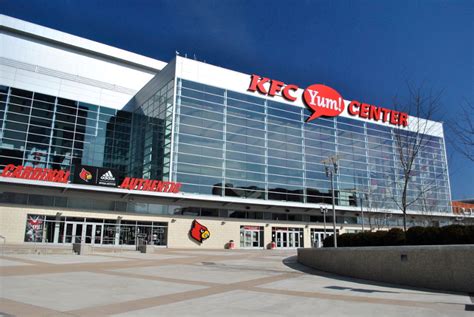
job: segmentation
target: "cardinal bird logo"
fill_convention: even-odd
[[[88,171],[85,169],[83,167],[79,175],[82,180],[86,182],[88,182],[92,180],[92,174]]]
[[[191,228],[189,232],[190,236],[195,240],[200,243],[202,243],[202,242],[210,237],[210,233],[206,226],[201,225],[198,221],[194,220],[192,224]]]

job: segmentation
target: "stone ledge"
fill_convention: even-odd
[[[307,266],[323,271],[351,277],[410,286],[434,289],[447,291],[474,293],[474,245],[438,245],[436,246],[404,246],[331,248],[309,249],[298,249],[298,262]]]

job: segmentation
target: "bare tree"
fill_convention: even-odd
[[[433,191],[436,190],[436,186],[437,185],[433,184],[432,188],[427,189],[420,186],[418,189],[421,195],[420,200],[421,206],[421,210],[422,218],[424,225],[429,226],[435,225],[436,218],[433,212],[439,204],[439,200],[434,197],[430,197],[431,192],[430,194],[429,190]]]
[[[364,216],[365,225],[368,225],[370,231],[379,230],[384,229],[389,227],[389,220],[391,216],[388,206],[386,204],[386,200],[391,198],[390,197],[384,188],[383,191],[377,190],[377,186],[369,184],[368,186],[363,186],[358,189],[358,193],[363,195],[362,203],[362,207],[365,213]]]
[[[393,200],[396,205],[403,213],[403,225],[405,232],[407,229],[407,210],[413,205],[424,197],[426,193],[434,189],[436,183],[435,178],[430,181],[433,183],[421,183],[417,178],[417,160],[420,156],[421,152],[425,151],[431,140],[430,136],[439,126],[431,121],[440,106],[440,94],[435,95],[431,92],[425,94],[421,87],[417,89],[408,84],[409,95],[406,103],[402,103],[396,102],[396,109],[410,114],[408,127],[398,127],[393,129],[394,146],[395,156],[395,170],[393,182],[396,190],[391,195]]]
[[[462,110],[461,114],[454,119],[450,121],[448,125],[452,133],[451,142],[455,150],[462,154],[470,160],[474,162],[474,105],[467,101],[465,101]]]

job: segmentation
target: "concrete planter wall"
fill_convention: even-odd
[[[315,269],[336,274],[370,280],[419,287],[441,290],[474,293],[474,245],[446,245],[444,246],[400,246],[378,247],[329,248],[311,249],[298,249],[298,262]]]

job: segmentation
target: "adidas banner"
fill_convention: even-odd
[[[85,185],[89,185],[113,187],[117,187],[119,183],[119,173],[116,169],[112,169],[82,165],[75,165],[74,172],[73,183]]]
[[[114,169],[102,168],[98,168],[97,179],[97,185],[106,186],[117,187],[119,184],[119,173],[118,171]]]

